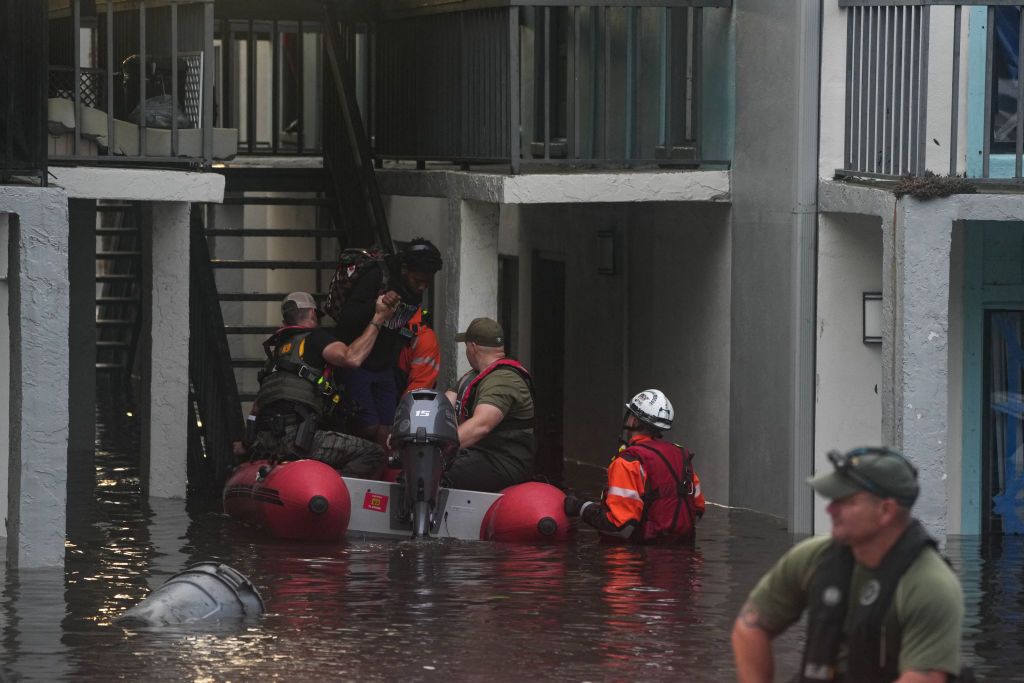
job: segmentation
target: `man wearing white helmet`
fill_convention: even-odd
[[[564,501],[565,513],[571,517],[578,516],[606,536],[637,543],[685,540],[693,537],[697,520],[703,515],[705,504],[698,477],[691,466],[693,455],[686,449],[663,439],[661,434],[672,427],[674,411],[667,397],[659,390],[653,389],[640,392],[626,405],[620,449],[607,470],[608,482],[601,501],[582,501],[570,492]]]

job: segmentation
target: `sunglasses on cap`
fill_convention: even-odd
[[[916,499],[916,495],[912,497],[892,491],[885,485],[874,480],[858,469],[862,458],[872,456],[877,458],[888,457],[895,458],[904,464],[916,480],[918,473],[917,468],[901,454],[890,449],[875,447],[860,447],[852,450],[844,454],[837,450],[833,450],[827,453],[827,457],[834,467],[836,471],[868,492],[881,498],[892,498],[906,506],[912,505]]]

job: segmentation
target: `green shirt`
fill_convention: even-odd
[[[959,655],[963,616],[963,596],[958,579],[939,554],[932,548],[926,548],[909,567],[898,583],[892,603],[885,617],[885,629],[898,628],[902,634],[898,665],[901,674],[910,671],[941,671],[953,674],[960,673]],[[796,622],[808,604],[808,587],[830,541],[830,537],[814,537],[801,542],[784,555],[758,583],[750,594],[749,600],[758,610],[762,623],[774,630],[781,630]],[[858,596],[864,583],[874,576],[874,571],[855,563],[849,596]],[[847,655],[844,644],[840,651],[838,667],[843,672]],[[849,614],[844,630],[849,628]]]
[[[483,378],[476,388],[475,401],[470,407],[470,416],[477,405],[486,404],[496,407],[504,414],[502,422],[470,449],[482,455],[497,469],[511,478],[521,478],[531,476],[533,471],[534,437],[532,428],[522,429],[510,428],[509,421],[532,421],[534,417],[534,402],[528,386],[519,373],[510,368],[498,368]],[[472,370],[459,383],[459,389],[463,390],[479,374]]]

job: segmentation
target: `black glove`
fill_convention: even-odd
[[[569,490],[564,500],[563,506],[565,514],[569,517],[578,517],[583,506],[587,501],[579,499],[572,490]]]

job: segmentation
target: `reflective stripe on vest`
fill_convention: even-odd
[[[696,519],[692,465],[692,454],[684,448],[666,441],[649,440],[632,444],[622,451],[621,456],[627,454],[639,460],[646,474],[646,485],[643,493],[644,509],[640,524],[634,535],[634,541],[650,541],[663,537],[687,538],[693,535]]]

